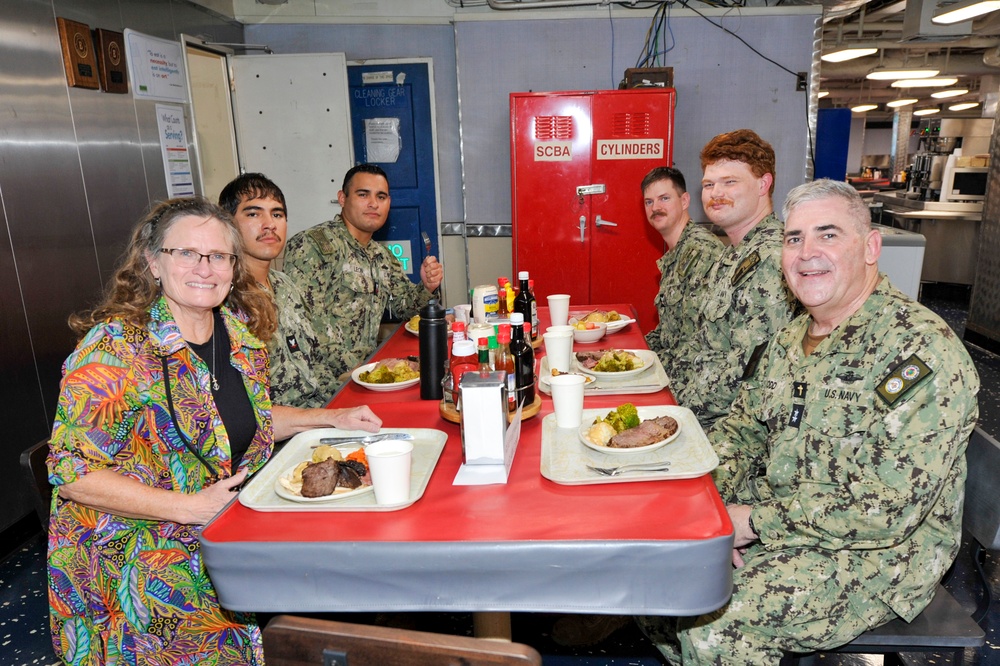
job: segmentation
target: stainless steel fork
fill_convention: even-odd
[[[611,467],[599,467],[587,465],[588,469],[604,476],[612,477],[632,471],[643,471],[648,472],[669,470],[670,466],[669,463],[661,462],[648,462],[646,463],[634,463]]]

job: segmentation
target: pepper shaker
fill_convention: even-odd
[[[442,382],[448,357],[447,342],[447,323],[445,319],[445,312],[436,299],[431,299],[420,311],[420,318],[418,327],[420,378],[420,398],[426,400],[439,400],[443,398]]]

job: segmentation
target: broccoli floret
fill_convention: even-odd
[[[630,403],[625,403],[609,413],[603,420],[614,428],[617,433],[638,426],[640,422],[636,407]]]
[[[622,418],[625,428],[628,429],[636,427],[641,423],[637,413],[637,409],[633,403],[625,403],[617,408],[617,411]]]

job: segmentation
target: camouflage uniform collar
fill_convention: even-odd
[[[334,219],[333,229],[335,234],[349,246],[353,251],[360,252],[367,256],[372,255],[372,249],[377,242],[373,237],[368,244],[364,245],[357,240],[348,230],[347,224],[340,213]]]
[[[762,233],[777,231],[783,234],[783,230],[784,223],[778,219],[777,215],[772,211],[753,227],[743,238],[738,245],[744,246],[756,236]]]
[[[896,291],[884,274],[880,274],[881,278],[877,286],[858,310],[839,325],[818,345],[811,356],[817,357],[830,354],[842,354],[855,355],[861,353],[870,343],[871,337],[879,335],[870,329],[882,327],[880,315],[884,312],[886,303]],[[801,343],[811,321],[810,315],[806,312],[791,322],[777,337],[776,341],[790,357],[799,358],[803,355]]]

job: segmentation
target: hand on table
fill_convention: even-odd
[[[348,430],[364,430],[370,432],[376,432],[381,428],[382,420],[366,405],[340,409],[324,410],[331,414],[330,425],[338,428]]]

